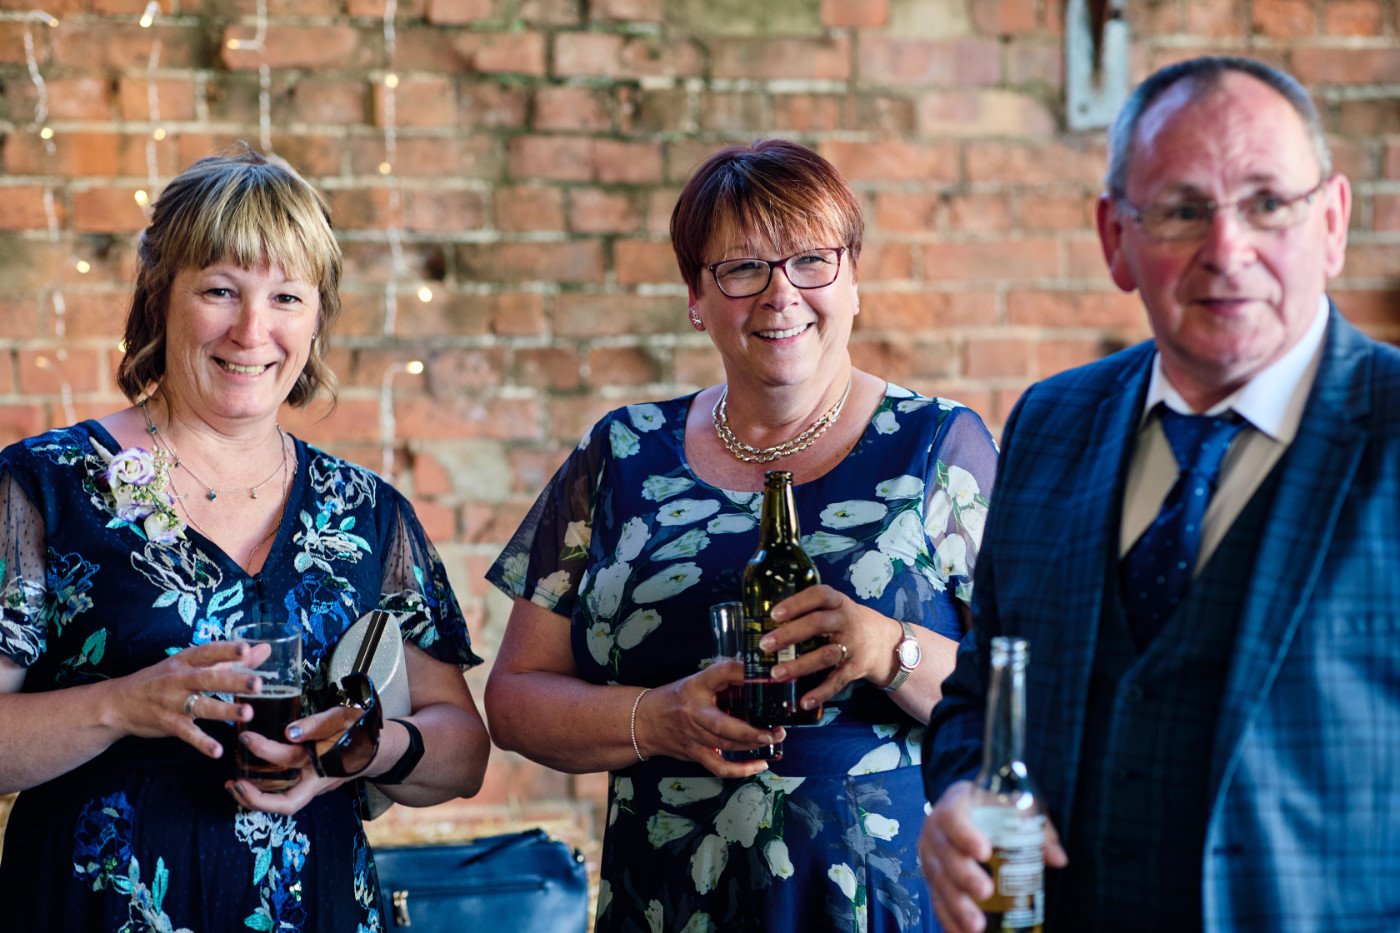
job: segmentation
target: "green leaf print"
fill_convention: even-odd
[[[268,847],[258,851],[254,868],[253,882],[255,885],[261,883],[270,869],[272,860],[272,848]]]
[[[273,929],[273,925],[270,915],[265,908],[260,908],[260,910],[248,916],[244,921],[244,925],[249,928],[262,931],[269,931]]]
[[[162,903],[168,887],[169,874],[162,857],[158,859],[152,886],[152,895],[154,911],[160,912],[163,910]]]

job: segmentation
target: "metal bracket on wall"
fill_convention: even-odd
[[[1123,16],[1123,0],[1069,0],[1066,10],[1065,35],[1067,124],[1073,130],[1100,128],[1110,124],[1129,93],[1129,28]]]

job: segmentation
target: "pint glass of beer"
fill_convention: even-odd
[[[259,663],[247,666],[246,671],[261,678],[260,693],[237,693],[236,702],[250,705],[254,712],[251,721],[238,723],[238,732],[251,731],[277,742],[286,742],[285,731],[287,725],[302,716],[302,689],[301,685],[302,647],[300,631],[287,623],[259,622],[235,627],[232,633],[234,639],[248,642],[254,650],[253,656],[266,655]],[[235,764],[237,778],[248,780],[264,792],[282,792],[294,786],[298,779],[298,770],[280,768],[255,755],[240,740],[236,743]]]

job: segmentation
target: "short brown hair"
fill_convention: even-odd
[[[805,146],[786,140],[759,140],[749,145],[733,145],[716,152],[695,170],[679,197],[672,214],[670,232],[681,275],[689,287],[698,293],[707,250],[718,231],[753,231],[774,244],[789,244],[798,247],[847,246],[853,264],[860,252],[864,226],[861,206],[844,177],[829,161]],[[833,236],[841,242],[826,242]]]
[[[305,406],[322,386],[334,395],[336,380],[325,361],[331,326],[340,314],[339,284],[343,259],[331,225],[328,206],[319,193],[284,161],[259,154],[245,143],[233,151],[201,159],[172,180],[154,203],[150,222],[140,238],[136,283],[124,330],[124,354],[116,374],[121,391],[134,402],[164,377],[168,306],[173,280],[182,269],[203,269],[223,260],[247,268],[276,265],[289,275],[303,276],[318,286],[320,307],[311,352],[286,401],[295,406]]]

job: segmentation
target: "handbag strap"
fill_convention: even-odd
[[[372,612],[366,631],[351,669],[352,673],[367,674],[372,660],[376,652],[390,615],[382,610],[377,609]]]
[[[537,841],[545,835],[543,829],[536,828],[503,837],[492,845],[482,849],[463,860],[462,865],[469,865],[488,857],[504,849],[527,842]]]

